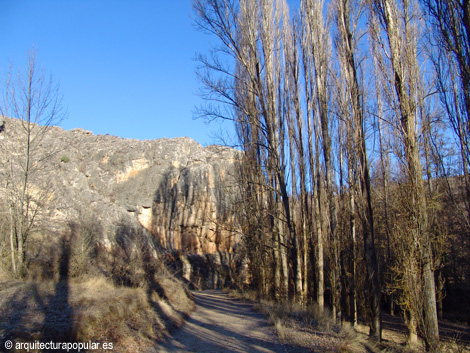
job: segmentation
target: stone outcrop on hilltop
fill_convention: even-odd
[[[188,138],[161,139],[140,141],[105,135],[96,135],[82,129],[64,130],[58,127],[51,127],[38,147],[39,153],[54,152],[43,175],[37,176],[38,188],[42,177],[50,182],[53,195],[49,208],[48,218],[57,227],[85,215],[99,221],[105,231],[104,243],[110,242],[117,225],[124,222],[135,227],[140,223],[164,248],[189,254],[208,254],[231,253],[236,242],[235,221],[232,211],[236,169],[240,152],[230,148],[218,146],[203,146]],[[5,118],[2,144],[20,144],[20,122],[14,119]]]

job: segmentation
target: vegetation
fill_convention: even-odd
[[[229,289],[225,289],[230,297],[252,303],[255,310],[267,317],[281,341],[293,347],[299,347],[306,350],[317,352],[349,352],[353,353],[387,352],[391,353],[422,352],[426,349],[424,344],[420,343],[412,347],[402,344],[406,338],[406,334],[395,328],[386,327],[382,329],[383,340],[379,343],[374,338],[367,335],[368,328],[362,324],[352,325],[348,322],[335,322],[328,307],[322,309],[315,303],[304,305],[298,303],[261,298],[257,292],[249,289],[244,291]],[[467,352],[469,345],[458,333],[454,336],[445,338],[439,345],[439,352]]]
[[[20,281],[0,270],[0,315],[8,319],[0,321],[0,330],[4,340],[27,342],[41,341],[88,342],[112,343],[115,351],[123,352],[133,352],[152,345],[168,336],[171,331],[182,324],[194,307],[193,301],[185,286],[168,271],[161,260],[149,258],[152,248],[148,247],[143,233],[132,229],[124,224],[120,224],[111,251],[104,251],[100,242],[103,230],[99,223],[94,218],[82,216],[80,222],[70,222],[68,233],[44,234],[31,233],[30,244],[25,255],[27,262],[26,281]],[[121,241],[125,236],[126,242]]]
[[[71,204],[65,206],[71,211],[65,219],[56,219],[51,212],[57,205],[56,195],[59,191],[49,173],[57,173],[58,149],[51,139],[49,132],[64,117],[58,85],[47,79],[37,65],[35,52],[30,52],[26,74],[19,72],[17,76],[10,75],[2,92],[0,108],[1,123],[0,194],[0,319],[0,333],[3,345],[8,339],[17,342],[51,341],[111,343],[117,352],[132,352],[151,346],[168,335],[171,329],[180,326],[195,304],[185,286],[168,271],[159,255],[159,247],[142,227],[126,218],[106,230],[99,219],[85,205]],[[68,163],[71,159],[63,154],[59,162]],[[16,126],[5,126],[6,121],[12,121],[14,117]]]
[[[370,336],[380,342],[382,329],[382,312],[387,309],[394,313],[398,308],[408,327],[410,345],[414,345],[421,335],[428,351],[437,351],[439,344],[438,316],[447,315],[442,302],[451,305],[470,293],[468,237],[470,231],[468,125],[468,90],[469,11],[467,2],[400,0],[358,0],[302,1],[298,10],[291,13],[285,0],[193,0],[198,27],[219,39],[210,55],[199,55],[199,75],[204,86],[202,93],[209,103],[197,112],[207,119],[227,119],[233,121],[244,157],[239,176],[240,198],[238,208],[245,252],[251,277],[250,284],[263,298],[272,298],[278,301],[291,300],[302,305],[315,302],[319,311],[330,310],[333,322],[349,321],[356,327],[360,319],[368,323]],[[469,307],[460,307],[468,318]]]
[[[70,158],[69,157],[64,155],[64,156],[61,157],[61,161],[62,163],[66,163],[70,162]]]
[[[345,351],[376,351],[383,348],[385,313],[398,314],[406,325],[408,346],[423,347],[430,352],[453,350],[443,344],[439,329],[445,319],[468,320],[470,289],[470,175],[470,7],[468,0],[302,0],[297,10],[290,12],[286,0],[192,0],[198,26],[220,40],[211,53],[199,56],[202,93],[209,103],[197,112],[207,118],[233,120],[243,158],[237,176],[236,227],[243,235],[236,254],[248,276],[234,280],[240,287],[249,286],[260,310],[268,314],[281,339],[301,345],[311,338],[296,340],[302,327],[325,333],[334,347],[323,347]],[[54,196],[45,163],[58,151],[39,155],[38,150],[48,129],[63,118],[59,87],[44,77],[30,53],[27,73],[7,79],[0,106],[2,134],[5,129],[4,115],[21,119],[20,143],[1,146],[0,269],[11,274],[12,278],[0,272],[0,310],[2,339],[46,340],[52,337],[72,341],[111,340],[118,351],[134,351],[161,338],[192,310],[191,296],[166,268],[157,245],[145,230],[122,220],[110,237],[93,216],[70,220],[66,228],[48,229],[39,222]],[[369,338],[357,335],[366,324]],[[68,163],[71,159],[63,154],[59,162]]]
[[[0,115],[7,117],[12,116],[19,119],[22,124],[19,139],[22,143],[15,145],[2,144],[2,149],[7,157],[1,160],[0,171],[2,186],[6,191],[5,199],[7,204],[10,230],[9,238],[12,272],[17,276],[21,277],[25,276],[25,255],[28,238],[35,228],[37,216],[41,213],[44,204],[50,196],[50,183],[47,179],[35,184],[31,183],[45,167],[45,161],[53,155],[54,151],[45,156],[38,153],[39,147],[48,129],[62,120],[64,115],[61,103],[61,97],[58,86],[51,79],[47,80],[44,73],[36,65],[36,51],[30,51],[28,59],[28,67],[25,73],[19,72],[15,77],[10,73],[5,86],[2,90],[0,109]]]
[[[172,296],[170,300],[160,297],[154,289],[150,291],[145,287],[134,288],[115,285],[103,276],[95,277],[89,276],[80,280],[72,279],[69,283],[49,281],[9,282],[10,287],[2,290],[2,298],[0,302],[0,311],[3,317],[9,319],[0,321],[0,330],[5,333],[4,338],[17,342],[33,342],[37,340],[44,342],[50,340],[66,342],[88,342],[111,343],[117,352],[134,352],[153,345],[155,341],[165,338],[173,328],[179,326],[192,309],[193,305],[179,283],[168,278],[161,281],[164,292]],[[99,348],[98,352],[107,351]]]

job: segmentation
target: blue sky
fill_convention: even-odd
[[[61,125],[65,129],[80,127],[98,134],[109,134],[127,138],[149,139],[188,136],[205,145],[216,142],[211,135],[220,129],[232,129],[228,123],[223,126],[216,123],[208,125],[202,120],[194,120],[192,112],[202,101],[196,94],[200,85],[195,74],[196,62],[192,61],[197,52],[207,52],[210,42],[215,39],[194,29],[192,18],[191,0],[151,0],[147,1],[101,0],[97,1],[89,0],[0,0],[0,76],[4,77],[10,62],[17,68],[24,67],[28,51],[34,46],[37,50],[37,62],[60,84],[68,117]]]

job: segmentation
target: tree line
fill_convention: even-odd
[[[329,307],[335,320],[349,320],[356,324],[359,318],[368,321],[371,336],[381,340],[381,311],[399,309],[408,327],[410,344],[422,335],[428,350],[435,351],[439,343],[438,317],[443,315],[443,299],[447,289],[459,287],[468,292],[469,284],[465,274],[469,268],[470,192],[469,177],[470,51],[470,1],[463,0],[302,0],[297,8],[291,10],[285,0],[192,0],[198,28],[215,36],[218,41],[209,54],[198,56],[202,93],[208,104],[198,110],[198,114],[210,119],[227,119],[234,122],[239,147],[245,152],[239,175],[240,197],[237,207],[252,284],[262,296],[302,303],[316,302],[320,310]]]

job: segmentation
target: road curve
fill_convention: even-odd
[[[219,290],[206,290],[208,291],[193,292],[197,305],[196,309],[183,326],[174,332],[172,337],[154,348],[154,352],[202,352],[206,353],[257,352],[270,352],[281,353],[296,351],[280,343],[273,329],[261,315],[252,310],[252,305],[229,297]]]

